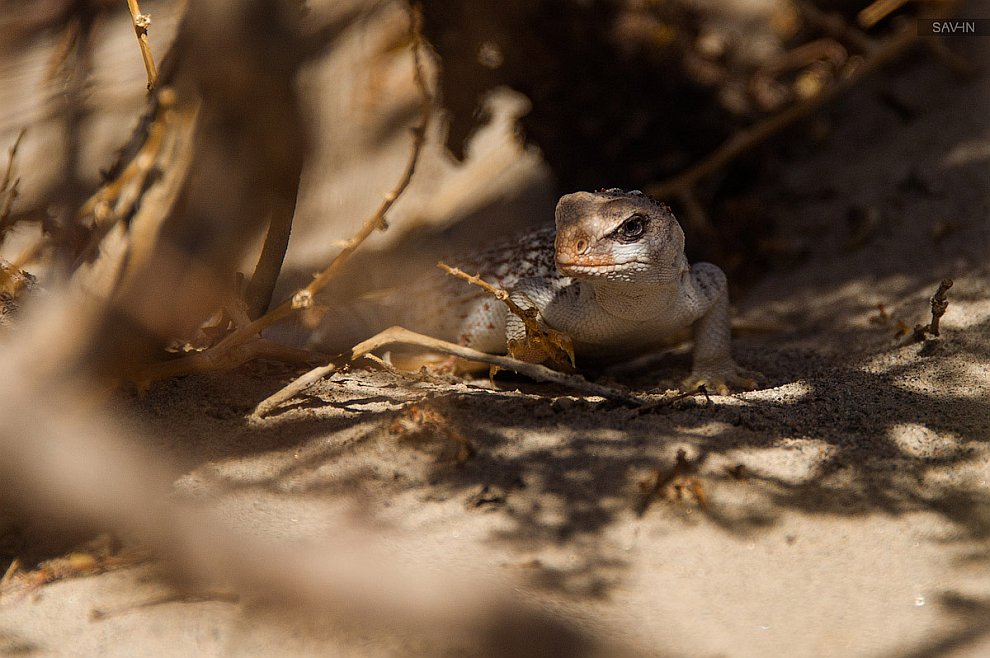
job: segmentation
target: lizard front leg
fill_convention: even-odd
[[[694,342],[692,372],[681,385],[687,390],[703,385],[712,391],[721,394],[727,394],[731,388],[751,390],[757,386],[755,381],[742,375],[739,368],[732,358],[730,349],[731,327],[727,282],[724,273],[715,265],[708,263],[698,263],[691,267],[690,279],[697,294],[697,299],[707,308],[693,324]]]
[[[531,363],[544,363],[548,366],[566,371],[573,370],[574,360],[573,343],[570,336],[550,326],[545,320],[542,312],[556,295],[559,286],[541,276],[521,279],[511,291],[510,300],[526,317],[525,319],[515,312],[509,312],[506,319],[506,345],[508,353],[514,358]]]

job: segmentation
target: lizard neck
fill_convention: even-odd
[[[654,318],[672,308],[685,293],[685,285],[690,276],[690,267],[685,256],[681,253],[667,266],[654,269],[637,280],[631,281],[601,279],[584,281],[592,290],[597,303],[603,310],[611,315],[630,321],[644,321]]]
[[[626,282],[610,281],[602,281],[586,282],[593,292],[596,303],[608,314],[630,321],[644,321],[654,318],[673,306],[682,293],[682,287],[678,278],[673,281]]]

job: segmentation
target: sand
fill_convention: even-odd
[[[435,578],[485,582],[524,611],[490,636],[446,634],[442,626],[369,632],[339,621],[334,610],[307,616],[291,608],[219,600],[183,601],[130,609],[97,622],[90,611],[133,605],[170,590],[147,564],[52,584],[0,600],[0,653],[22,655],[426,655],[472,655],[479,650],[506,655],[752,656],[990,656],[990,115],[987,73],[966,84],[929,59],[917,57],[859,88],[826,111],[832,131],[811,153],[780,161],[779,184],[765,196],[767,217],[804,250],[800,263],[774,268],[734,301],[740,322],[765,326],[733,343],[738,362],[761,375],[759,390],[643,412],[518,379],[415,378],[358,368],[335,374],[264,420],[246,419],[255,404],[301,371],[270,363],[159,383],[143,398],[119,395],[111,410],[147,436],[174,472],[174,495],[218,512],[231,526],[260,536],[321,546],[346,522],[375,528],[368,541],[400,563],[433,565]],[[495,129],[475,146],[503,153],[505,164],[493,178],[490,159],[476,155],[461,169],[445,158],[434,137],[420,177],[397,209],[390,232],[372,244],[345,279],[380,286],[431,259],[428,244],[486,239],[476,229],[508,215],[518,224],[548,221],[554,186],[536,153],[515,148]],[[354,109],[371,83],[359,74],[322,107],[318,162],[307,174],[283,289],[292,289],[372,208],[400,171],[408,136],[398,129],[381,139],[389,107]],[[688,370],[683,348],[638,368],[605,376],[642,394],[672,387]],[[459,461],[458,443],[440,433],[417,441],[395,430],[394,420],[411,404],[436,410],[452,433],[469,440],[475,455]],[[945,276],[954,279],[940,336],[918,343],[895,337],[898,323],[928,323],[930,297]],[[367,32],[358,32],[306,84],[358,67],[374,48]],[[397,61],[381,67],[387,97],[401,106],[414,92]],[[881,219],[867,235],[855,240],[845,218],[851,206],[875,207]],[[644,491],[672,470],[680,450],[691,467],[644,505]],[[909,121],[894,116],[880,93],[897,95],[918,110]],[[342,138],[333,120],[360,116],[359,131]],[[987,63],[987,48],[970,40],[962,46]],[[413,264],[391,266],[405,253]],[[366,147],[366,159],[347,158]]]

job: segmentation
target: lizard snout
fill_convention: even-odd
[[[556,260],[561,263],[571,263],[587,256],[591,249],[592,239],[586,234],[582,232],[570,231],[559,233],[555,242]]]

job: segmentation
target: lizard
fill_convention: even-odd
[[[689,265],[684,252],[684,233],[669,207],[640,192],[614,188],[591,192],[577,192],[561,196],[555,211],[555,225],[538,228],[454,261],[460,268],[510,292],[511,301],[534,314],[539,324],[571,338],[579,364],[589,361],[600,362],[636,356],[679,337],[688,329],[694,329],[693,368],[681,385],[687,390],[702,385],[714,392],[754,388],[756,382],[742,375],[730,352],[731,333],[727,281],[723,271],[711,262]],[[395,324],[490,353],[505,353],[508,345],[523,346],[513,350],[513,357],[541,363],[548,355],[526,347],[526,329],[523,321],[498,301],[476,287],[436,271],[394,297],[390,306],[400,308],[379,325]],[[310,346],[325,345],[335,331],[326,322],[312,335]]]

